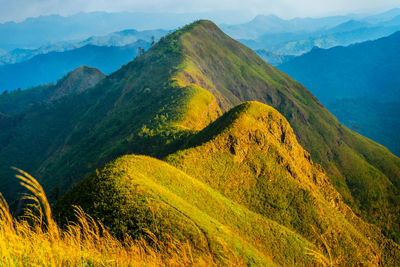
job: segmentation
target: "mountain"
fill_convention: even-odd
[[[344,32],[352,31],[357,30],[361,28],[366,28],[371,26],[372,25],[365,22],[359,21],[352,19],[343,23],[331,28],[328,31],[327,29],[327,33]]]
[[[291,187],[292,192],[271,204],[263,203],[261,195],[267,191],[253,192],[249,184],[248,194],[255,197],[250,201],[243,192],[234,200],[231,192],[226,192],[216,185],[208,184],[226,197],[265,217],[269,209],[295,210],[300,217],[304,214],[313,224],[330,216],[344,219],[326,221],[331,226],[317,233],[325,235],[325,230],[334,228],[329,246],[334,244],[336,236],[353,252],[355,244],[360,244],[360,257],[354,255],[354,262],[360,262],[363,257],[372,264],[379,262],[372,255],[381,255],[389,261],[396,261],[398,246],[378,233],[377,225],[385,235],[399,242],[399,198],[400,160],[382,146],[342,126],[305,87],[258,57],[256,53],[226,35],[211,21],[198,21],[163,38],[145,53],[102,80],[96,86],[81,93],[63,97],[51,103],[34,106],[16,119],[15,125],[1,130],[0,163],[1,190],[9,200],[16,196],[17,188],[13,180],[2,177],[11,177],[10,165],[21,167],[39,178],[47,191],[56,199],[94,170],[123,155],[132,153],[165,159],[194,178],[200,179],[194,169],[187,169],[177,160],[172,160],[172,155],[207,142],[212,137],[221,136],[222,142],[207,146],[192,157],[206,156],[205,152],[216,152],[209,157],[222,161],[215,161],[216,177],[225,177],[223,172],[232,173],[228,166],[247,157],[246,150],[257,151],[256,142],[262,144],[264,136],[278,136],[280,142],[271,147],[270,153],[276,158],[268,158],[269,153],[256,153],[249,163],[243,166],[242,174],[252,170],[249,183],[254,183],[254,176],[282,171],[286,176],[285,181],[268,194],[274,197],[279,188]],[[303,236],[314,243],[317,237],[311,237],[311,229],[287,215],[279,223]],[[241,120],[236,120],[236,109],[222,117],[221,115],[244,102],[255,100],[272,106],[284,116],[293,129],[293,135],[282,117],[271,111],[272,121],[268,127],[269,109],[260,104],[250,104],[239,106],[245,110],[239,113]],[[310,205],[322,201],[318,207],[325,207],[327,212],[307,215]],[[320,183],[322,197],[316,197],[307,183],[314,181]],[[253,127],[267,127],[266,131],[258,132],[252,127],[247,133],[244,128],[254,124],[254,118],[267,122]],[[347,205],[367,222],[377,226],[354,222],[357,217],[346,212]],[[227,135],[217,131],[226,127],[233,130]],[[130,199],[126,192],[126,199],[115,196],[124,204]],[[276,220],[281,213],[270,213],[271,219]],[[120,212],[132,214],[129,205]],[[213,172],[208,162],[204,174]],[[105,173],[112,175],[118,171],[104,169]],[[227,150],[234,156],[223,158]],[[218,168],[224,161],[227,169]],[[237,190],[244,182],[234,180],[238,183]],[[238,127],[228,125],[239,121]],[[343,251],[338,247],[338,259]],[[297,141],[309,154],[300,149]],[[244,116],[247,111],[255,116]],[[274,159],[283,169],[273,164]],[[207,130],[207,125],[217,122]],[[237,134],[239,128],[245,135]],[[337,234],[344,233],[343,240]],[[157,187],[161,191],[168,194],[163,188]],[[277,119],[279,124],[272,124]],[[371,239],[366,238],[367,232]]]
[[[51,84],[35,87],[21,91],[15,91],[8,93],[3,93],[0,97],[0,113],[11,115],[14,115],[20,113],[29,108],[29,107],[38,103],[49,103],[65,96],[80,93],[89,88],[94,86],[106,76],[98,69],[82,66],[70,72],[57,82],[57,84]]]
[[[189,13],[173,13],[175,12],[161,13],[125,12],[112,12],[114,13],[100,12],[80,13],[69,16],[51,15],[28,18],[21,22],[11,22],[0,23],[0,37],[1,35],[0,49],[10,51],[17,48],[32,49],[39,47],[47,43],[65,41],[79,41],[92,37],[90,36],[105,35],[113,32],[122,31],[128,29],[146,30],[161,29],[174,29],[200,18],[207,18],[215,20],[219,23],[242,23],[248,19],[249,15],[242,10],[234,11],[225,11]]]
[[[187,22],[187,18],[170,14],[160,14],[156,15],[152,14],[120,12],[118,13],[94,12],[90,13],[80,13],[72,16],[64,17],[57,15],[42,16],[35,18],[29,18],[22,22],[8,22],[0,24],[0,34],[3,38],[0,47],[6,50],[11,50],[17,48],[21,48],[30,49],[38,47],[50,42],[71,41],[80,41],[96,35],[103,35],[127,29],[147,29],[147,30],[160,28],[165,26],[168,29],[174,28]]]
[[[360,132],[368,137],[385,145],[396,154],[400,156],[400,149],[398,137],[396,113],[395,103],[400,103],[400,80],[397,73],[400,68],[398,56],[400,52],[399,46],[400,42],[400,31],[390,36],[373,41],[361,43],[347,47],[337,47],[326,50],[320,49],[314,49],[309,53],[291,60],[279,66],[280,69],[286,72],[308,88],[326,105],[349,127],[358,126]],[[389,117],[394,118],[389,121]],[[370,115],[362,116],[369,113]]]
[[[371,15],[364,18],[363,20],[370,23],[379,23],[391,20],[392,19],[395,17],[400,15],[400,8],[394,8],[392,9],[391,9],[382,13]]]
[[[337,46],[345,46],[370,40],[373,40],[388,36],[400,30],[400,21],[396,21],[378,24],[369,24],[364,22],[353,20],[351,20],[332,28],[320,30],[311,33],[293,32],[266,34],[262,35],[255,39],[239,39],[242,43],[254,49],[262,49],[271,51],[277,54],[290,55],[300,55],[309,52],[313,47],[324,48],[331,48]]]
[[[327,108],[345,125],[362,134],[374,140],[387,147],[396,155],[400,156],[400,139],[398,136],[400,129],[400,121],[398,115],[400,112],[400,102],[382,102],[376,99],[360,98],[347,98],[334,101],[327,104]]]
[[[82,41],[76,42],[59,42],[46,44],[34,49],[24,49],[18,48],[11,51],[0,56],[0,65],[13,64],[28,60],[37,55],[46,54],[52,52],[62,52],[79,48],[89,45],[102,46],[122,46],[131,45],[132,43],[145,41],[149,43],[152,43],[152,38],[156,41],[169,32],[162,30],[155,30],[139,31],[131,29],[132,30],[125,30],[118,32],[111,33],[107,35],[99,36],[93,36]]]
[[[106,46],[123,46],[131,44],[135,42],[141,41],[143,40],[147,42],[157,41],[168,33],[168,31],[160,29],[156,30],[151,30],[139,31],[132,29],[128,29],[130,30],[125,30],[117,32],[112,33],[104,36],[93,36],[89,38],[78,43],[81,46],[87,45]]]
[[[201,251],[209,251],[218,255],[220,248],[219,240],[224,240],[227,246],[238,250],[238,254],[243,253],[247,263],[252,265],[289,264],[296,262],[300,264],[311,264],[314,260],[306,254],[307,249],[324,249],[323,244],[315,241],[316,233],[330,227],[328,243],[336,263],[356,264],[364,261],[377,264],[379,260],[372,251],[379,250],[387,264],[393,260],[386,249],[399,250],[393,243],[386,247],[379,247],[383,238],[377,229],[359,220],[341,200],[319,165],[312,163],[309,154],[298,144],[293,131],[284,117],[271,107],[257,102],[246,102],[232,109],[202,131],[190,138],[188,143],[191,148],[180,151],[167,157],[166,161],[178,166],[183,172],[164,162],[147,157],[130,155],[118,159],[87,178],[69,192],[54,206],[62,215],[73,214],[72,205],[79,203],[89,212],[100,219],[114,231],[115,235],[122,237],[124,228],[133,237],[144,236],[150,224],[153,233],[168,227],[168,233],[183,240],[189,235],[194,246]],[[345,248],[337,244],[347,244]]]
[[[108,74],[116,70],[137,56],[139,47],[146,49],[150,46],[150,43],[141,40],[131,44],[120,47],[87,45],[79,48],[63,52],[52,52],[35,56],[29,60],[14,64],[0,66],[0,92],[7,90],[11,91],[20,88],[24,89],[42,84],[54,82],[61,78],[65,73],[82,65],[86,65],[95,67]]]
[[[272,52],[267,51],[263,49],[255,50],[255,52],[264,60],[270,64],[274,66],[280,65],[294,58],[294,56],[288,55],[284,55],[276,54]]]
[[[351,19],[351,16],[336,16],[320,18],[296,18],[288,20],[282,19],[274,15],[257,15],[254,19],[247,23],[236,25],[225,25],[221,28],[228,34],[237,39],[256,39],[261,36],[266,34],[289,33],[300,33],[313,32],[324,29],[333,27]]]
[[[301,82],[308,88],[321,100],[325,103],[329,100],[344,98],[355,98],[359,97],[376,98],[382,101],[400,101],[399,95],[400,91],[400,80],[396,74],[400,66],[396,57],[400,51],[398,45],[400,42],[400,31],[390,36],[373,41],[366,42],[346,47],[337,47],[325,50],[323,49],[315,49],[308,53],[302,56],[294,58],[280,66],[279,68]]]
[[[317,18],[298,18],[287,20],[274,16],[258,16],[248,23],[237,25],[224,25],[223,30],[244,44],[255,50],[264,50],[281,55],[300,55],[308,52],[314,47],[325,48],[329,48],[337,46],[345,46],[365,41],[377,39],[388,36],[400,30],[400,22],[398,9],[394,9],[383,13],[368,16],[363,14],[351,14],[344,16],[340,16]]]
[[[383,22],[382,25],[384,25],[388,27],[392,26],[396,26],[400,24],[400,15],[397,16],[390,20]]]

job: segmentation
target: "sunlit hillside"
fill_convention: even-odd
[[[95,220],[84,212],[80,207],[74,206],[75,222],[67,225],[62,229],[58,227],[52,217],[51,209],[45,194],[39,183],[31,176],[25,172],[18,170],[20,174],[16,176],[21,180],[21,184],[31,192],[24,198],[31,203],[25,213],[24,217],[17,220],[11,214],[4,198],[0,195],[0,266],[7,266],[185,266],[189,265],[204,266],[211,266],[217,264],[226,264],[240,266],[244,265],[243,259],[227,249],[222,249],[222,257],[217,258],[210,253],[194,254],[193,249],[189,243],[175,241],[171,238],[166,242],[160,242],[155,235],[148,231],[146,238],[151,240],[152,246],[143,238],[132,239],[129,235],[125,235],[121,241],[112,236],[104,227],[101,222]]]

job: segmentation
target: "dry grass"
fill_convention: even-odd
[[[71,223],[61,230],[52,218],[50,206],[43,189],[34,178],[22,170],[16,169],[19,173],[17,177],[25,188],[29,190],[31,194],[24,195],[25,200],[29,202],[24,216],[18,220],[11,215],[6,201],[0,193],[0,266],[134,266],[185,266],[189,265],[208,266],[219,264],[234,266],[244,265],[243,260],[227,250],[225,259],[216,259],[213,255],[205,253],[199,255],[194,252],[189,242],[185,243],[175,241],[171,239],[166,243],[160,242],[152,233],[148,233],[155,245],[150,247],[144,239],[134,240],[127,235],[122,242],[111,236],[101,223],[96,221],[88,215],[79,207],[74,207],[77,223]]]

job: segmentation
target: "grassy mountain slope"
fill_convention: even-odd
[[[13,127],[1,133],[10,137],[0,147],[2,190],[8,198],[16,198],[15,194],[8,191],[14,187],[8,186],[11,176],[9,166],[19,166],[41,178],[46,190],[54,190],[54,196],[64,192],[88,173],[119,155],[134,151],[145,154],[165,154],[174,147],[180,138],[204,127],[219,116],[221,112],[213,96],[203,88],[194,85],[181,88],[169,79],[182,62],[182,56],[175,40],[182,32],[177,32],[165,38],[151,48],[152,53],[146,53],[103,80],[95,87],[78,94],[66,96],[48,104],[39,104],[31,108],[17,119],[18,123]]]
[[[189,137],[209,124],[226,111],[247,100],[257,100],[271,105],[284,115],[292,126],[300,144],[309,151],[314,162],[320,163],[325,169],[331,182],[351,207],[364,218],[382,227],[386,234],[394,238],[399,236],[398,190],[400,173],[400,160],[383,147],[343,127],[316,99],[309,91],[288,76],[264,62],[254,52],[223,34],[211,21],[199,21],[183,28],[163,38],[145,53],[106,78],[93,88],[76,95],[61,98],[51,104],[33,110],[18,122],[17,126],[12,128],[13,134],[8,143],[0,148],[0,177],[7,185],[8,166],[15,165],[28,171],[40,178],[46,189],[53,192],[55,196],[64,192],[96,168],[123,154],[132,153],[162,157],[180,149]]]
[[[318,244],[318,234],[324,235],[336,264],[356,264],[360,261],[373,262],[377,251],[382,250],[389,254],[400,248],[392,242],[387,249],[378,228],[370,226],[357,218],[330,183],[326,175],[319,165],[313,163],[309,154],[298,144],[293,131],[285,118],[272,108],[257,102],[247,102],[234,108],[208,127],[190,139],[187,145],[188,149],[180,151],[167,157],[166,161],[204,182],[227,197],[247,207],[251,210],[275,221],[300,234],[310,241]],[[385,263],[397,261],[390,257]]]
[[[63,217],[68,213],[72,219],[72,204],[79,204],[92,215],[100,219],[119,237],[125,231],[135,237],[145,235],[147,229],[167,240],[165,235],[184,240],[188,238],[200,252],[206,250],[218,255],[220,249],[218,240],[224,240],[227,246],[240,254],[240,248],[244,246],[246,261],[250,264],[267,264],[269,260],[280,265],[311,264],[314,260],[313,255],[307,255],[310,249],[326,253],[329,248],[334,264],[357,264],[362,263],[377,264],[382,261],[389,265],[395,262],[400,252],[400,248],[380,234],[378,228],[366,224],[354,215],[331,185],[320,167],[312,162],[307,152],[302,149],[286,119],[272,108],[257,102],[247,102],[234,108],[191,139],[188,145],[202,144],[198,147],[181,151],[167,157],[167,161],[192,174],[193,178],[166,163],[144,156],[123,156],[89,177],[70,191],[54,206]]]
[[[14,114],[19,113],[24,110],[31,105],[37,103],[44,101],[46,99],[48,99],[51,94],[51,87],[54,87],[55,83],[49,83],[51,84],[42,85],[34,87],[24,90],[15,90],[11,92],[5,91],[0,96],[0,108],[1,112],[8,114]]]
[[[275,263],[288,264],[298,261],[304,263],[311,262],[312,258],[306,255],[306,247],[314,248],[314,246],[295,233],[280,225],[257,214],[226,198],[203,183],[187,175],[164,162],[148,157],[146,156],[123,156],[87,178],[69,192],[55,205],[55,209],[64,216],[72,211],[71,204],[79,204],[90,214],[99,218],[109,227],[112,233],[121,237],[125,231],[134,237],[145,236],[147,229],[154,233],[162,240],[167,240],[168,236],[183,240],[190,240],[197,249],[199,253],[207,251],[217,255],[224,245],[240,255],[243,246],[247,262],[259,265]]]
[[[398,214],[400,171],[400,159],[391,154],[387,149],[351,131],[339,123],[335,117],[324,108],[312,94],[301,85],[288,76],[262,61],[254,52],[223,34],[212,22],[202,21],[180,38],[185,59],[185,67],[176,74],[176,79],[181,86],[196,84],[206,89],[215,95],[222,110],[226,110],[235,105],[248,100],[257,100],[273,106],[286,117],[293,128],[301,145],[310,153],[314,161],[321,164],[327,172],[332,183],[342,195],[347,203],[369,221],[383,227],[388,235],[398,238],[399,220],[391,218],[393,214]]]

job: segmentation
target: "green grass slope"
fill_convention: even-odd
[[[253,51],[233,40],[221,31],[211,21],[199,21],[191,26],[180,38],[184,59],[183,68],[174,76],[181,86],[196,84],[206,89],[215,95],[222,110],[226,110],[244,101],[255,100],[271,105],[286,117],[293,128],[299,142],[311,155],[313,161],[321,164],[327,172],[332,183],[341,194],[346,202],[359,214],[368,221],[380,226],[386,234],[399,242],[400,238],[399,194],[400,178],[400,159],[395,156],[382,146],[353,132],[340,124],[334,116],[320,104],[318,100],[306,89],[300,84],[285,74],[261,60]]]
[[[149,157],[131,155],[122,157],[107,165],[84,180],[70,191],[55,205],[55,209],[63,217],[68,214],[73,218],[71,204],[80,204],[86,212],[100,219],[116,235],[122,237],[125,232],[136,238],[141,236],[146,238],[148,229],[164,242],[170,238],[190,241],[198,251],[195,253],[210,252],[218,257],[224,257],[224,246],[239,257],[243,253],[247,263],[253,265],[292,265],[297,263],[304,264],[311,263],[313,258],[306,254],[306,248],[315,248],[312,244],[290,230],[272,221],[261,216],[230,200],[200,181],[189,176],[164,162]]]
[[[295,134],[286,119],[273,108],[258,102],[245,102],[229,111],[198,134],[189,139],[187,148],[167,157],[166,161],[192,176],[204,182],[228,198],[298,233],[311,242],[318,244],[322,240],[318,239],[319,235],[324,236],[335,264],[344,264],[355,265],[365,262],[378,265],[380,252],[386,264],[392,264],[399,259],[400,247],[382,236],[378,228],[365,223],[354,215],[350,208],[343,202],[341,197],[331,184],[325,173],[319,165],[313,163],[309,154],[298,144]],[[320,244],[320,250],[324,249],[324,245]],[[396,256],[392,258],[393,251]]]
[[[284,117],[271,107],[258,102],[247,102],[234,108],[202,131],[190,138],[186,146],[190,147],[167,157],[166,161],[185,171],[181,171],[167,163],[150,157],[130,155],[119,158],[91,175],[67,193],[54,207],[61,221],[73,218],[72,205],[81,205],[86,212],[102,221],[115,236],[123,237],[126,232],[135,238],[146,235],[148,229],[164,242],[170,238],[190,241],[197,249],[196,253],[210,252],[218,257],[223,257],[223,246],[239,256],[244,254],[245,260],[250,265],[308,265],[319,263],[310,251],[315,251],[327,258],[329,263],[354,265],[363,264],[377,265],[381,263],[392,265],[400,258],[400,247],[384,237],[377,228],[361,221],[342,200],[320,167],[312,162],[308,153],[298,144],[292,129]]]

